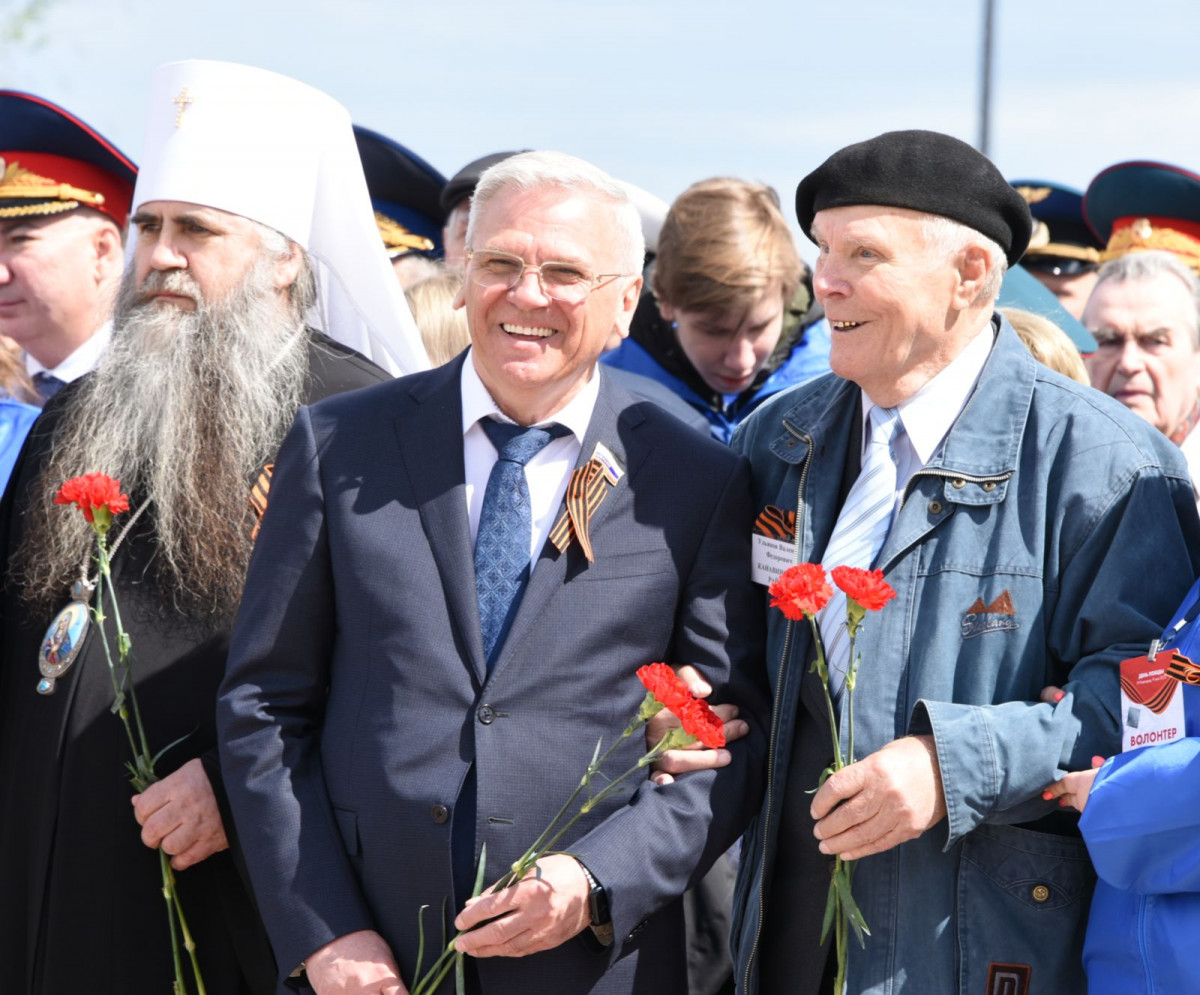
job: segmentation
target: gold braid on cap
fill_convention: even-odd
[[[1030,256],[1051,256],[1059,258],[1073,259],[1089,263],[1099,263],[1101,259],[1101,254],[1099,250],[1093,247],[1047,241],[1041,245],[1028,249],[1026,254]]]
[[[0,181],[0,198],[11,199],[29,199],[46,198],[53,201],[70,202],[69,207],[65,206],[57,210],[67,210],[83,204],[98,206],[106,202],[103,194],[55,181],[22,168],[16,160],[6,165],[0,160],[3,171]],[[40,213],[55,213],[40,206],[36,210]],[[18,213],[35,213],[31,211],[14,210]]]
[[[1169,252],[1177,256],[1200,275],[1200,242],[1192,235],[1164,226],[1156,226],[1147,218],[1140,218],[1131,225],[1113,232],[1105,251],[1101,255],[1103,262],[1118,258],[1131,252],[1160,250]]]
[[[384,245],[390,256],[395,256],[411,251],[432,251],[436,244],[428,238],[414,233],[388,216],[376,211],[374,217]]]

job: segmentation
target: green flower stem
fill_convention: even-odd
[[[579,785],[534,844],[513,864],[511,869],[488,891],[493,894],[518,883],[539,860],[553,852],[553,848],[572,827],[598,804],[612,795],[621,783],[636,772],[644,769],[656,760],[668,749],[677,744],[676,730],[671,730],[633,766],[607,785],[595,797],[590,797],[570,819],[555,833],[554,828],[580,795],[590,784],[592,776],[599,771],[620,744],[645,724],[646,719],[639,717],[631,721],[622,734],[606,752],[588,767]],[[458,938],[486,924],[481,923],[471,929],[457,932],[424,976],[416,981],[409,995],[431,995],[453,967],[455,944]]]
[[[175,995],[186,995],[186,989],[183,979],[183,967],[178,943],[176,939],[176,922],[171,870],[166,853],[160,847],[159,854],[160,870],[163,884],[162,893],[166,903],[170,934],[172,938],[172,956],[175,978],[173,985]]]
[[[132,680],[131,663],[129,659],[131,642],[123,626],[112,580],[111,567],[104,530],[96,529],[98,569],[95,594],[96,602],[92,612],[100,633],[100,638],[113,687],[117,714],[121,720],[134,758],[130,766],[131,782],[139,794],[158,779],[154,770],[154,763]],[[169,856],[160,847],[158,851],[163,895],[166,903],[175,977],[173,987],[175,995],[188,995],[188,988],[184,980],[180,935],[188,953],[198,995],[207,995],[198,961],[195,942],[190,932],[178,894]],[[104,613],[105,599],[111,608],[117,635],[119,674],[104,628],[107,619]],[[131,707],[126,707],[127,698]]]
[[[620,745],[643,726],[648,721],[639,715],[630,721],[621,735],[603,755],[589,764],[578,785],[538,838],[512,866],[510,870],[490,889],[493,893],[498,892],[520,878],[562,834],[560,833],[547,843],[548,839],[559,821],[565,816],[582,792],[589,787],[592,776],[599,771]],[[567,828],[577,819],[577,814]],[[587,810],[588,802],[582,811]],[[536,854],[532,860],[528,858]]]
[[[841,748],[837,719],[830,690],[828,666],[825,658],[823,642],[821,638],[818,624],[814,616],[808,614],[807,618],[813,633],[813,640],[816,651],[816,668],[821,680],[830,723],[835,771],[843,769],[845,764]]]
[[[174,874],[167,856],[160,847],[159,852],[166,872],[175,916],[178,921],[184,947],[188,952],[192,971],[197,989],[197,995],[207,995],[198,961],[197,946],[189,928],[177,890]]]
[[[846,988],[846,980],[848,941],[848,919],[839,897],[835,914],[835,934],[837,969],[834,988],[834,995],[844,995]],[[835,878],[843,873],[846,863],[840,858],[835,858],[834,873]]]

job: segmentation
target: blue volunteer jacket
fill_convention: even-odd
[[[1113,757],[1099,770],[1079,824],[1098,875],[1084,951],[1090,995],[1175,995],[1200,989],[1200,960],[1195,939],[1200,933],[1200,689],[1184,685],[1187,737],[1171,743],[1136,750]],[[1168,628],[1163,642],[1195,661],[1200,661],[1200,626],[1194,621],[1200,604],[1200,582],[1196,583]]]

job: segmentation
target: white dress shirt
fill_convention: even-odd
[[[38,373],[46,373],[66,383],[72,382],[94,369],[110,341],[112,332],[112,322],[108,321],[101,326],[89,338],[54,368],[48,369],[27,352],[25,356],[25,364],[27,372],[31,378]]]
[[[594,369],[590,379],[573,399],[551,419],[538,425],[562,424],[570,431],[567,435],[554,439],[524,466],[531,499],[531,569],[561,507],[570,476],[581,453],[583,440],[599,393],[599,371]],[[491,471],[498,458],[496,450],[478,422],[483,417],[493,417],[511,424],[512,420],[503,414],[479,377],[474,364],[472,351],[463,364],[461,373],[465,490],[472,542],[476,539],[484,494]]]
[[[928,463],[938,451],[947,433],[961,412],[975,385],[990,353],[994,340],[992,324],[988,322],[964,348],[956,358],[932,378],[913,396],[896,406],[905,432],[897,440],[894,446],[897,463],[897,498],[892,515],[898,515],[902,496],[913,475]],[[863,390],[861,398],[863,425],[867,425],[870,412],[876,405]],[[865,459],[869,438],[864,431],[861,457]]]

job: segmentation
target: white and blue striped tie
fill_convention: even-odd
[[[876,406],[869,411],[870,437],[862,467],[845,500],[823,558],[823,564],[827,570],[841,565],[865,569],[872,566],[890,530],[897,490],[897,465],[894,445],[904,430],[898,410]],[[841,696],[849,663],[849,640],[845,619],[846,597],[834,584],[834,594],[818,618],[829,670],[830,689],[835,701]]]

